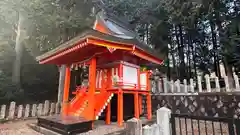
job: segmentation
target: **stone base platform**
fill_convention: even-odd
[[[93,121],[89,120],[87,120],[81,117],[70,116],[52,115],[54,116],[39,117],[37,122],[37,126],[42,127],[51,131],[53,131],[57,133],[65,135],[69,135],[81,133],[86,132],[90,130],[92,130],[92,125]]]

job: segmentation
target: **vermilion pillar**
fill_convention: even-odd
[[[110,124],[111,122],[111,102],[109,102],[106,109],[106,124]]]
[[[137,92],[135,93],[134,94],[134,108],[135,118],[139,119],[139,97],[138,99],[139,96]]]
[[[141,81],[140,80],[141,76],[140,78],[141,73],[140,72],[140,67],[137,71],[138,79],[137,77],[138,81],[137,79],[138,83],[137,81],[138,85],[137,87],[139,91],[140,89],[141,91]]]
[[[95,119],[94,114],[95,116],[94,111],[94,107],[95,103],[94,98],[96,86],[96,58],[92,58],[90,61],[89,74],[89,90],[88,95],[89,93],[89,99],[88,106],[91,111],[89,112],[90,114],[89,113],[90,119],[91,117],[93,121]]]
[[[118,106],[117,121],[119,126],[122,126],[123,124],[123,94],[122,90],[119,90],[118,95]]]
[[[151,97],[150,93],[146,95],[147,97],[147,116],[148,120],[151,120],[152,116],[152,110],[151,101]]]
[[[149,71],[145,72],[147,73],[146,77],[147,75],[147,80],[146,85],[147,83],[146,90],[148,90],[150,91],[151,88],[150,83],[151,83],[150,80],[150,72]]]
[[[107,88],[112,88],[112,77],[111,79],[112,75],[112,71],[110,67],[107,71]]]
[[[123,64],[121,62],[118,69],[118,73],[120,84],[121,87],[123,84]]]
[[[67,115],[68,113],[68,101],[69,95],[70,81],[70,74],[71,76],[70,66],[68,66],[66,67],[65,80],[64,87],[63,102],[63,106],[62,111],[64,115]]]
[[[139,115],[143,114],[142,113],[142,95],[139,95]]]

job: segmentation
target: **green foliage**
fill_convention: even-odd
[[[40,65],[35,61],[35,57],[53,48],[78,34],[87,27],[92,26],[93,20],[91,14],[92,2],[86,0],[82,1],[74,0],[73,1],[55,0],[4,0],[0,2],[0,25],[2,26],[0,29],[0,65],[1,77],[0,94],[2,103],[12,100],[23,102],[43,100],[48,99],[53,100],[57,97],[58,71],[57,67],[52,65]],[[21,34],[21,42],[25,47],[23,54],[21,65],[21,81],[20,88],[12,83],[11,79],[13,63],[15,59],[15,48],[18,20],[18,15],[20,14],[24,17]]]
[[[14,100],[16,99],[21,100],[22,97],[23,99],[23,93],[17,89],[17,85],[12,83],[11,78],[12,77],[6,74],[7,73],[2,72],[0,76],[0,101],[1,103],[6,102],[10,102],[8,101]],[[16,98],[17,97],[19,98]]]
[[[240,4],[237,0],[203,0],[199,2],[194,1],[172,0],[102,0],[97,2],[90,0],[2,0],[0,4],[0,69],[1,73],[0,78],[0,101],[19,100],[23,101],[50,99],[56,98],[58,78],[58,74],[57,67],[52,65],[40,65],[35,61],[34,57],[52,49],[80,33],[86,28],[92,26],[94,18],[91,11],[94,4],[104,3],[99,8],[104,8],[115,15],[124,22],[129,22],[132,29],[138,33],[140,39],[159,52],[159,55],[164,55],[168,61],[167,65],[160,70],[179,78],[196,76],[197,72],[208,73],[213,72],[217,73],[219,62],[224,63],[228,68],[235,67],[235,69],[240,70],[240,16],[239,12]],[[12,68],[15,57],[15,45],[18,16],[20,12],[24,16],[24,20],[21,41],[25,48],[24,54],[22,59],[21,78],[21,90],[16,85],[11,83]]]

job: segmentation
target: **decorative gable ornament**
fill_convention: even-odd
[[[116,48],[108,47],[107,47],[107,48],[111,54],[112,53],[116,50]]]

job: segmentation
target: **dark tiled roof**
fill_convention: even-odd
[[[163,59],[160,54],[156,53],[155,50],[154,50],[146,45],[145,43],[138,41],[140,40],[134,39],[125,39],[121,38],[106,34],[100,32],[92,29],[87,29],[89,30],[86,30],[81,34],[70,40],[60,45],[56,48],[37,57],[36,59],[39,61],[49,57],[53,55],[58,52],[62,51],[75,45],[80,41],[91,37],[104,40],[107,41],[120,43],[125,44],[132,44],[136,46],[138,48],[142,50],[143,50],[151,55],[156,57],[160,59]]]

